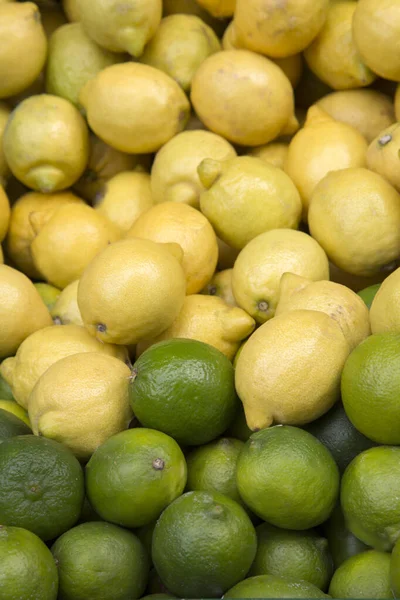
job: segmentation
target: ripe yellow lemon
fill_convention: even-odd
[[[288,152],[289,143],[285,142],[278,142],[271,142],[267,144],[253,148],[248,153],[249,155],[260,159],[278,168],[283,170]]]
[[[70,324],[84,326],[83,321],[79,309],[77,299],[79,280],[76,280],[64,288],[51,310],[51,315],[55,324],[58,325],[66,325]]]
[[[368,168],[384,177],[390,183],[400,192],[400,176],[399,172],[400,158],[400,124],[396,123],[381,131],[379,134],[371,143],[368,149],[367,156],[367,164]]]
[[[218,271],[203,290],[202,293],[207,295],[220,297],[228,304],[232,306],[237,306],[233,293],[232,286],[232,280],[233,268]]]

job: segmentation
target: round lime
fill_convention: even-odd
[[[334,573],[329,589],[329,594],[334,598],[339,598],[343,599],[347,598],[386,599],[392,599],[393,595],[390,586],[390,554],[373,550],[368,550],[347,559]]]
[[[330,597],[310,583],[303,581],[296,582],[274,575],[260,575],[246,579],[233,587],[224,596],[224,598],[295,598],[328,598]]]

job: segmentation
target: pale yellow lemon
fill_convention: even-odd
[[[373,334],[378,334],[388,332],[400,333],[400,269],[399,267],[384,280],[374,298],[370,310],[370,315],[371,329]]]
[[[216,273],[204,289],[203,289],[202,293],[206,295],[212,296],[216,296],[222,298],[228,305],[233,306],[237,306],[233,293],[232,286],[232,279],[233,269],[231,268]]]
[[[271,142],[267,144],[253,148],[248,153],[248,155],[256,157],[278,168],[283,169],[287,157],[289,144],[286,142],[278,142]]]
[[[83,321],[79,309],[77,299],[79,280],[76,280],[64,288],[61,293],[50,312],[55,324],[58,325],[66,325],[70,324],[84,326]]]
[[[183,251],[182,265],[186,278],[186,294],[195,294],[200,292],[213,276],[218,261],[218,248],[216,236],[210,222],[199,211],[188,205],[174,202],[164,202],[149,209],[136,220],[127,234],[128,238],[134,237],[141,238],[163,243],[173,242],[179,244]]]
[[[371,143],[367,152],[367,165],[369,169],[381,175],[400,192],[400,123],[396,123],[381,131],[379,134]]]
[[[3,242],[8,230],[10,218],[10,207],[9,200],[6,193],[0,182],[0,245],[2,241]]]
[[[7,164],[4,156],[4,152],[2,146],[2,141],[5,128],[11,111],[7,104],[3,102],[0,102],[0,185],[5,185],[7,179],[9,175],[9,168]]]

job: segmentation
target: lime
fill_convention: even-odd
[[[149,570],[147,555],[140,541],[133,533],[112,524],[103,522],[92,522],[79,525],[71,529],[58,538],[51,549],[58,568],[59,576],[59,598],[63,600],[83,600],[94,599],[133,600],[140,597],[144,592],[147,582]]]
[[[247,506],[264,520],[272,524],[286,529],[301,530],[308,529],[324,522],[330,515],[335,505],[339,490],[339,473],[338,468],[330,453],[322,443],[309,433],[299,428],[280,425],[261,430],[250,437],[239,457],[237,468],[237,483],[239,492]]]
[[[333,572],[333,564],[328,545],[328,541],[313,530],[303,531],[290,531],[277,528],[267,523],[263,523],[256,528],[258,544],[256,557],[251,568],[249,575],[254,576],[266,574],[276,575],[293,581],[304,580],[314,585],[322,590],[326,590]]]
[[[214,347],[199,341],[187,339],[171,339],[154,345],[147,349],[134,364],[132,380],[130,387],[130,398],[133,411],[143,426],[163,431],[184,445],[200,445],[211,441],[223,433],[232,422],[239,405],[234,384],[234,369],[228,358]]]
[[[229,590],[224,596],[224,598],[318,598],[330,598],[314,585],[304,581],[295,582],[275,575],[259,575],[244,580]]]
[[[222,438],[207,445],[198,448],[194,450],[186,456],[188,471],[188,476],[186,489],[189,491],[196,490],[201,491],[218,492],[225,495],[242,504],[243,502],[237,489],[236,478],[236,470],[238,458],[241,451],[244,446],[244,442],[231,438]]]
[[[352,534],[346,525],[344,517],[339,503],[338,503],[329,519],[323,526],[323,531],[327,538],[335,569],[336,569],[346,560],[352,556],[359,554],[369,549],[367,545],[362,542]]]
[[[342,474],[349,463],[361,452],[376,445],[376,444],[366,437],[355,428],[349,420],[346,414],[342,402],[337,402],[326,414],[304,427],[304,429],[315,436],[320,442],[324,444],[331,453],[338,466]]]
[[[252,434],[254,432],[248,427],[244,411],[243,405],[241,403],[234,419],[232,423],[225,433],[225,436],[232,437],[240,440],[246,442]]]
[[[187,471],[185,458],[177,443],[170,437],[159,431],[143,428],[133,428],[125,431],[111,437],[96,450],[86,466],[86,487],[88,498],[95,511],[105,520],[127,527],[138,527],[153,522],[171,502],[181,495],[186,485]]]
[[[153,536],[152,553],[155,567],[165,585],[172,593],[184,598],[219,598],[228,589],[243,579],[248,571],[255,557],[257,540],[254,528],[244,509],[238,504],[222,494],[196,491],[187,493],[176,500],[163,512],[156,525]]]
[[[24,435],[6,439],[0,445],[0,523],[7,525],[26,528],[45,540],[52,540],[74,525],[79,518],[84,498],[84,487],[83,472],[79,462],[67,448],[58,442],[31,435]]]
[[[390,578],[391,588],[395,598],[400,598],[400,541],[398,541],[395,546],[392,552],[391,558],[390,573]]]
[[[349,419],[358,430],[373,441],[383,444],[395,445],[400,444],[400,333],[389,332],[372,335],[355,348],[346,361],[342,374],[341,387],[343,405]]]
[[[334,573],[329,589],[329,594],[334,598],[345,598],[392,599],[393,595],[390,588],[390,554],[374,550],[368,550],[347,559]]]
[[[0,408],[0,442],[8,438],[15,436],[32,434],[31,429],[20,419],[10,412]]]
[[[12,393],[11,389],[9,385],[4,379],[0,373],[0,398],[4,400],[15,400]]]
[[[0,525],[0,599],[5,600],[26,600],[24,599],[56,600],[58,596],[58,577],[56,565],[50,551],[40,538],[31,532],[18,527]]]
[[[381,285],[382,284],[378,283],[365,288],[359,291],[358,295],[363,299],[369,310],[370,308],[375,296]]]
[[[341,495],[341,504],[346,523],[352,533],[363,542],[372,548],[383,551],[391,551],[394,545],[400,536],[400,448],[382,446],[367,450],[357,456],[347,468],[342,478]]]
[[[30,423],[28,415],[26,410],[15,401],[13,400],[0,400],[0,408],[9,412],[13,414],[21,420],[30,428]]]

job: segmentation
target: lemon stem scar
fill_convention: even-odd
[[[378,142],[380,146],[384,146],[388,144],[391,140],[392,142],[392,137],[390,134],[386,134],[379,138]]]
[[[105,333],[107,329],[106,325],[101,323],[100,323],[96,325],[96,330],[100,333]]]
[[[262,312],[267,312],[269,308],[269,306],[268,302],[264,301],[260,301],[258,304],[258,310]]]
[[[155,460],[154,458],[152,465],[155,470],[163,470],[164,468],[165,463],[164,462],[161,458],[156,458]]]

